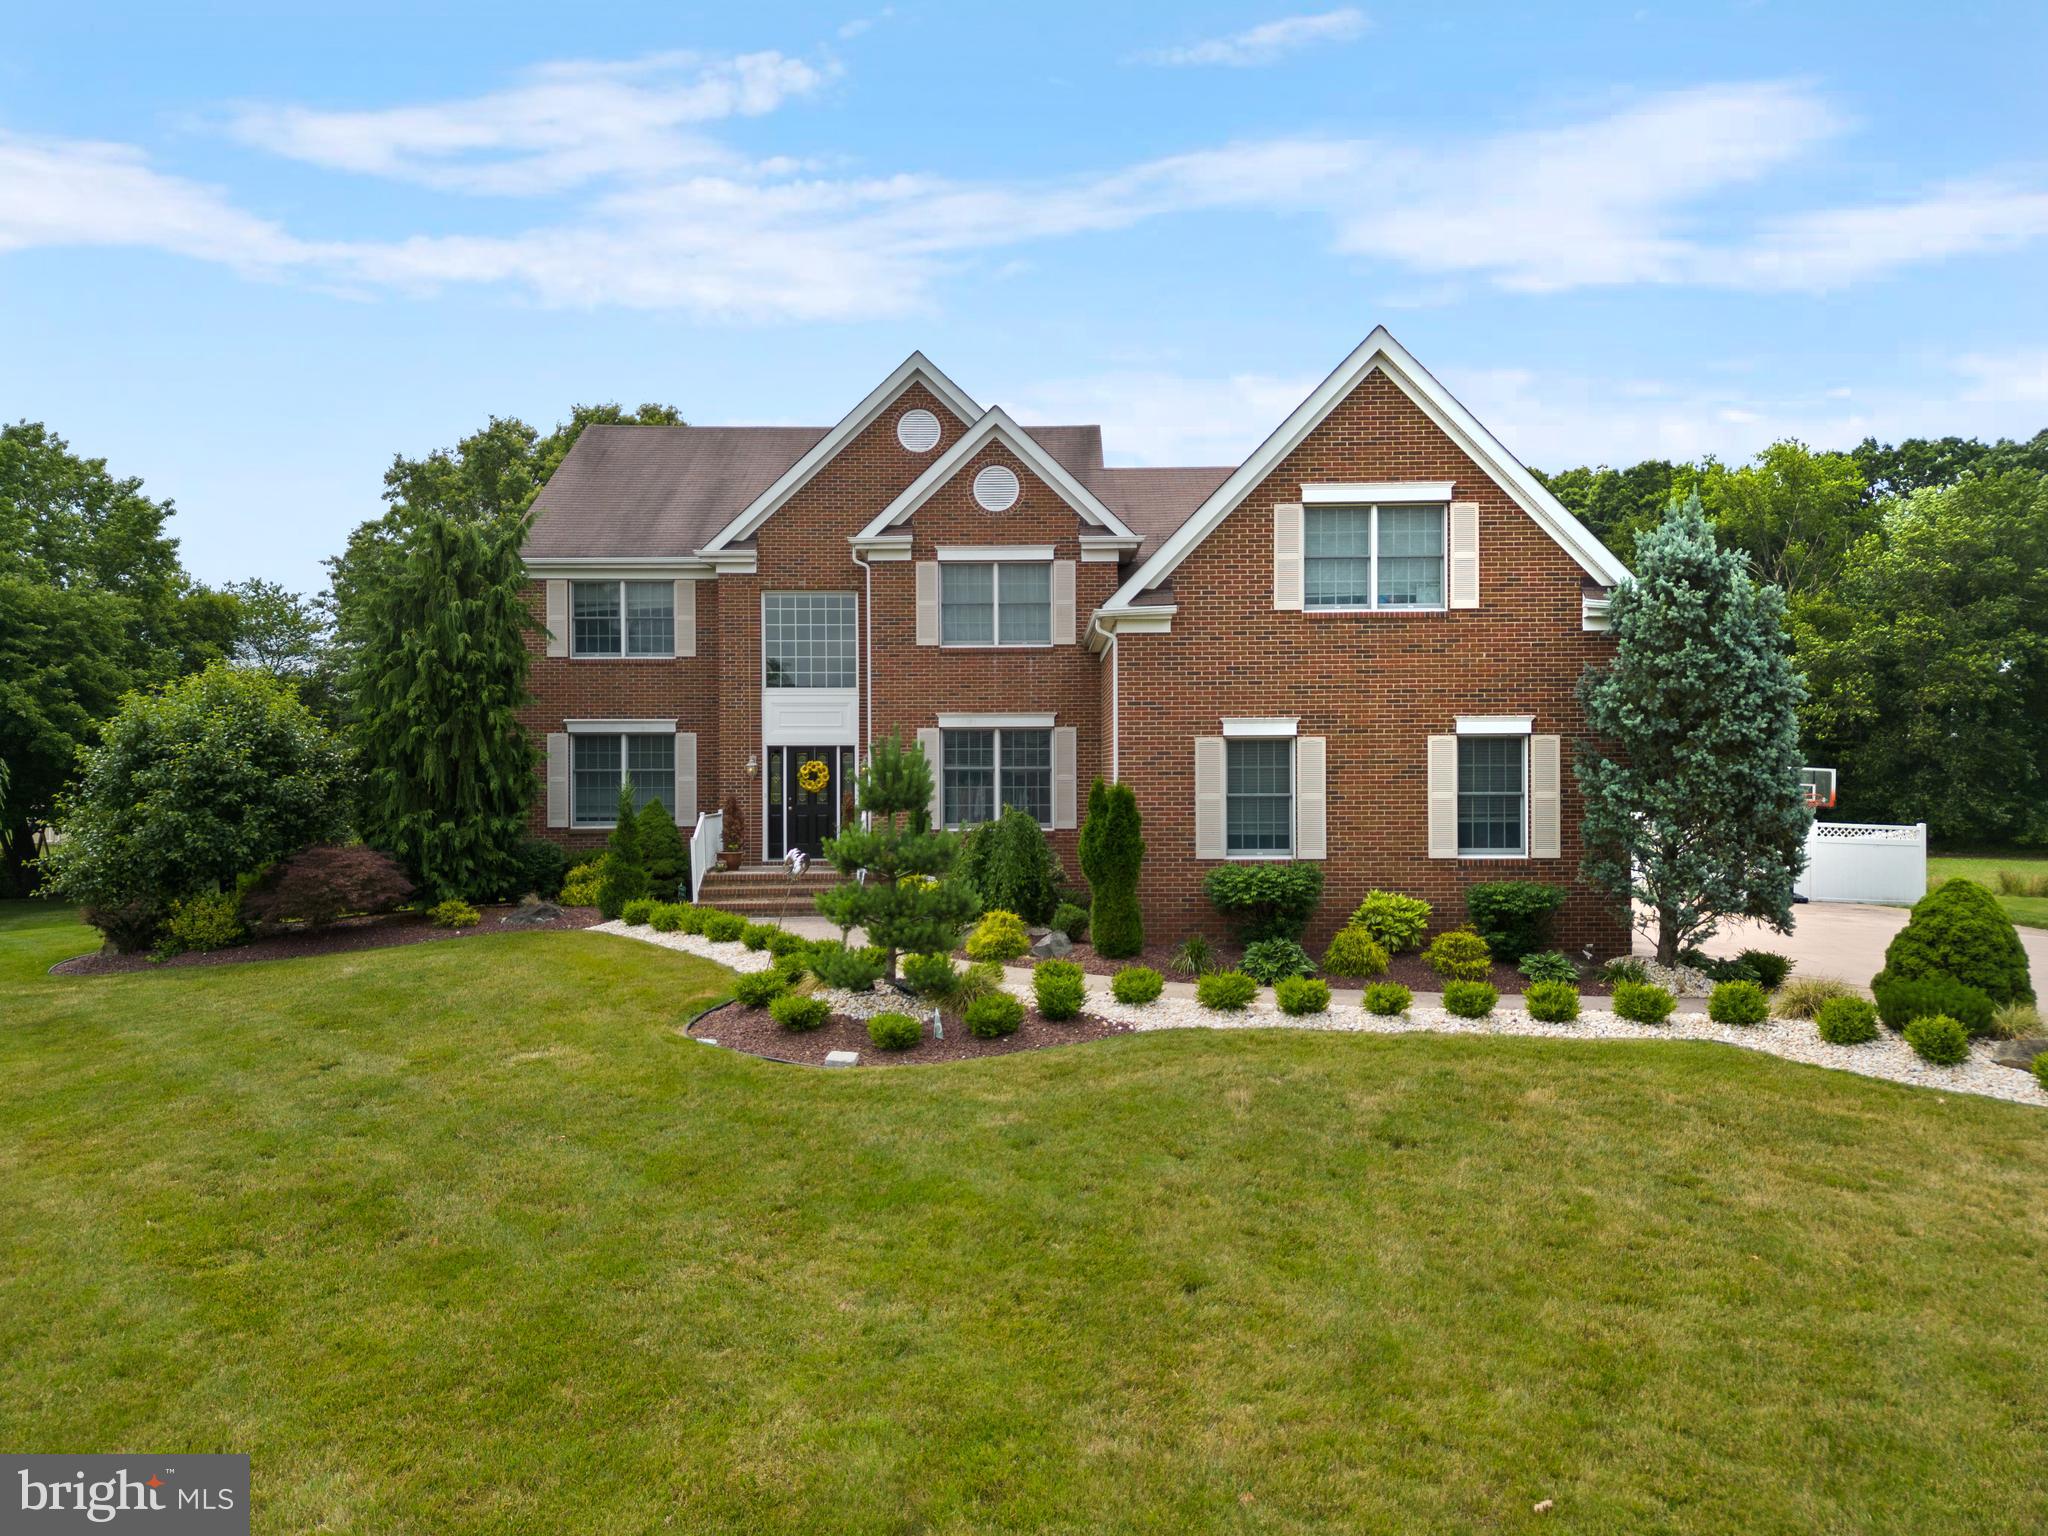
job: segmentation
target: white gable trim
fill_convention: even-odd
[[[1105,606],[1109,611],[1128,607],[1138,595],[1164,581],[1281,462],[1373,371],[1382,371],[1590,575],[1611,587],[1630,577],[1622,563],[1381,326],[1367,337],[1140,568],[1128,578]]]
[[[854,539],[871,539],[906,520],[964,466],[992,442],[1000,442],[1026,464],[1085,521],[1117,537],[1133,539],[1138,537],[1104,504],[1034,440],[999,406],[990,408],[972,427]]]
[[[913,352],[844,418],[705,546],[705,552],[717,551],[738,540],[749,538],[854,437],[872,423],[913,382],[920,382],[952,410],[963,424],[973,423],[983,414],[978,404],[926,359],[922,352]]]

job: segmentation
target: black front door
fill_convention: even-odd
[[[786,847],[799,849],[814,857],[821,856],[823,841],[837,834],[841,790],[839,748],[785,748]]]

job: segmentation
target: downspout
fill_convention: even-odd
[[[1120,782],[1120,682],[1118,668],[1118,647],[1116,634],[1112,630],[1109,637],[1109,659],[1111,675],[1111,783]]]
[[[862,568],[864,573],[862,664],[862,678],[865,701],[866,728],[864,734],[863,766],[872,753],[873,729],[873,692],[874,660],[872,648],[872,567],[857,548],[850,552],[853,562]],[[863,812],[864,826],[870,821],[867,813]]]

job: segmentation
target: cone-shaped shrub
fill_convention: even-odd
[[[1946,976],[1985,993],[1998,1005],[2035,999],[2027,959],[2013,924],[1988,890],[1969,879],[1953,878],[1930,891],[1914,907],[1908,925],[1895,936],[1886,950],[1884,974],[1893,979],[1911,981]]]

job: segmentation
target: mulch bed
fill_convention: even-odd
[[[149,969],[231,964],[365,950],[422,942],[521,932],[584,929],[603,920],[596,908],[563,908],[561,918],[540,922],[503,923],[502,919],[521,910],[515,904],[479,908],[481,920],[476,927],[461,929],[436,928],[424,913],[404,913],[349,919],[216,951],[186,953],[158,963],[145,954],[122,954],[109,949],[64,961],[50,968],[54,975],[84,975],[122,973]]]
[[[861,1066],[935,1063],[1000,1055],[1073,1044],[1128,1032],[1130,1027],[1085,1015],[1063,1022],[1048,1021],[1031,1009],[1015,1034],[986,1041],[970,1034],[960,1020],[946,1020],[944,1040],[931,1038],[929,1030],[917,1046],[905,1051],[886,1051],[875,1047],[868,1034],[866,1021],[835,1013],[820,1030],[793,1033],[776,1023],[765,1008],[750,1008],[734,1002],[707,1013],[690,1026],[690,1034],[751,1055],[801,1064],[822,1065],[829,1050],[859,1051]]]
[[[1170,980],[1188,980],[1172,971],[1170,962],[1179,946],[1177,942],[1148,944],[1139,956],[1113,960],[1100,956],[1089,943],[1077,943],[1065,958],[1081,966],[1085,973],[1107,976],[1132,965],[1143,965],[1156,970]],[[1388,971],[1376,980],[1397,982],[1417,993],[1440,993],[1444,982],[1423,963],[1419,950],[1392,956]],[[1487,978],[1500,994],[1521,994],[1529,982],[1513,965],[1494,963]],[[1210,950],[1216,969],[1234,968],[1242,958],[1242,947],[1225,941],[1211,941]],[[1597,967],[1583,967],[1578,987],[1583,998],[1610,996],[1611,986],[1599,978]],[[1324,977],[1334,987],[1353,991],[1368,983],[1361,979]],[[1034,963],[1028,955],[1012,964],[1027,966]],[[965,961],[964,951],[958,951],[955,958]]]

